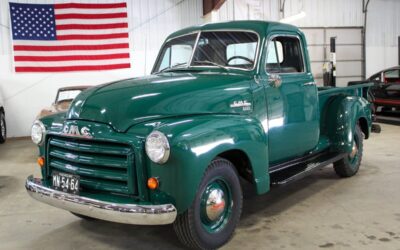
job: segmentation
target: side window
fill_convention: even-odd
[[[296,37],[286,36],[276,37],[268,42],[267,54],[266,63],[266,68],[267,72],[272,73],[300,73],[305,71],[304,69],[303,56],[301,48],[300,40]]]
[[[267,72],[272,73],[279,73],[280,71],[280,65],[283,61],[283,52],[282,45],[279,41],[273,40],[268,43],[267,53],[266,66]]]
[[[376,74],[370,77],[369,79],[371,79],[373,81],[377,82],[381,82],[381,73],[377,73],[379,74]]]

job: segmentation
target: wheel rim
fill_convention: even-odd
[[[215,233],[223,229],[228,222],[230,218],[232,212],[232,208],[233,204],[231,190],[228,185],[226,181],[221,178],[217,178],[209,183],[206,188],[202,195],[200,207],[200,213],[202,226],[210,233]]]
[[[358,137],[355,135],[354,137],[352,149],[349,155],[348,154],[348,158],[352,166],[353,166],[357,165],[355,164],[358,160],[359,148],[359,144]]]

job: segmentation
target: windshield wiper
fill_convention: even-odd
[[[186,62],[182,63],[179,63],[172,66],[169,66],[163,69],[156,72],[155,74],[156,74],[167,71],[177,69],[177,66],[179,69],[179,66],[185,65],[188,63]]]
[[[229,71],[228,68],[215,62],[210,61],[206,60],[203,60],[199,61],[195,61],[192,63],[205,63],[213,65],[223,69],[226,71]]]

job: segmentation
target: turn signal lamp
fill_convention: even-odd
[[[157,178],[153,177],[152,177],[148,179],[147,184],[148,188],[152,190],[154,190],[158,188],[159,184],[159,182]]]
[[[45,165],[45,158],[44,157],[39,157],[37,160],[37,162],[41,168],[42,167]]]

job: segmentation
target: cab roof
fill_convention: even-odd
[[[241,21],[234,21],[214,23],[209,23],[202,25],[188,27],[175,32],[169,35],[167,39],[168,39],[186,34],[200,31],[221,30],[246,30],[256,32],[260,37],[264,37],[267,33],[275,30],[286,31],[299,32],[299,29],[295,26],[287,24],[277,22],[248,20]]]

